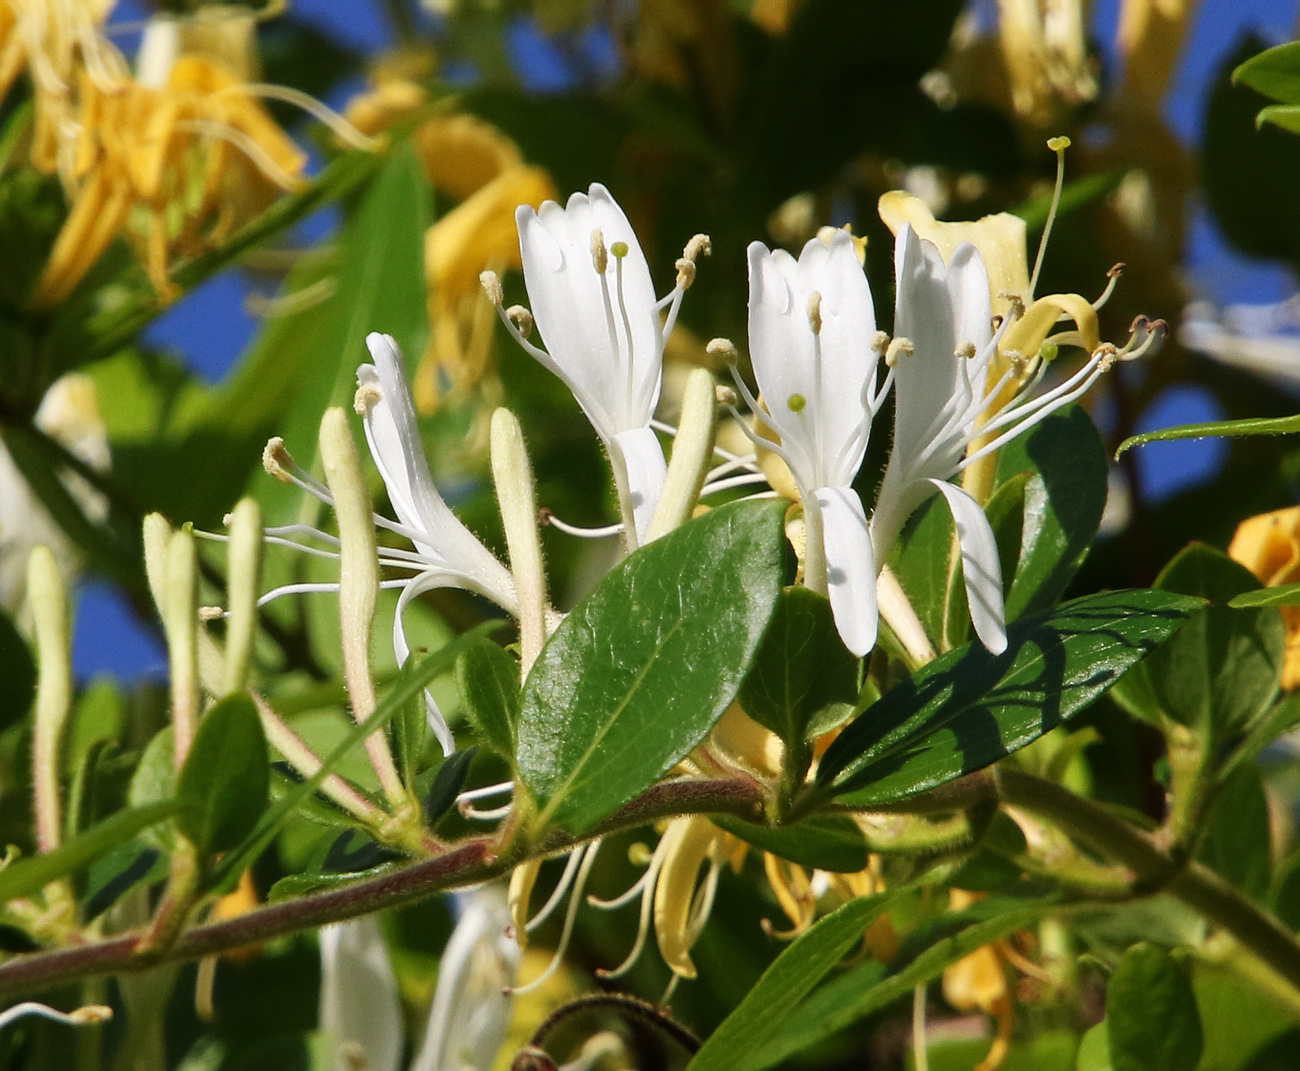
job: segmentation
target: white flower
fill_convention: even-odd
[[[1007,388],[1024,372],[1024,366],[1009,368],[996,383],[988,383],[990,363],[996,357],[998,339],[1012,318],[994,335],[988,280],[982,257],[970,243],[959,244],[946,264],[937,246],[918,237],[909,224],[897,236],[895,256],[897,300],[893,346],[896,410],[894,443],[870,526],[878,561],[884,561],[908,517],[932,494],[941,492],[954,518],[961,552],[964,578],[975,634],[991,652],[1000,653],[1006,646],[1002,577],[995,538],[979,502],[949,481],[979,458],[986,456],[1055,411],[1081,396],[1122,352],[1100,345],[1078,371],[1050,390],[1034,395],[1047,366],[1043,360],[1025,385],[1007,399]]]
[[[515,979],[521,954],[516,942],[505,935],[509,920],[504,890],[496,883],[453,895],[459,918],[442,957],[437,984],[420,1048],[410,1071],[489,1071],[506,1037],[511,1013],[511,999],[505,993]],[[321,959],[320,1026],[335,1044],[335,1067],[342,1071],[358,1065],[350,1059],[360,1050],[369,1071],[399,1071],[403,1041],[402,1018],[397,987],[380,926],[372,915],[322,928],[320,936]]]
[[[605,187],[594,183],[587,194],[573,193],[565,207],[546,200],[538,211],[522,204],[516,212],[525,282],[534,318],[548,349],[544,350],[528,342],[515,319],[529,314],[501,308],[499,285],[491,275],[484,282],[508,328],[523,347],[568,386],[609,452],[631,546],[644,539],[662,488],[666,469],[662,449],[650,425],[661,389],[664,342],[675,321],[682,297],[693,276],[695,255],[707,250],[707,240],[694,239],[678,267],[677,285],[664,300],[656,299],[648,264],[626,216]]]
[[[783,250],[770,251],[759,241],[749,245],[749,344],[754,373],[767,409],[748,399],[758,419],[780,438],[775,449],[789,466],[804,504],[807,529],[805,577],[810,588],[828,593],[838,631],[850,651],[861,657],[874,646],[877,628],[875,559],[862,502],[851,485],[864,456],[873,417],[889,384],[876,391],[877,353],[873,347],[876,333],[872,296],[848,232],[836,231],[827,242],[815,237],[806,244],[797,261]]]
[[[518,599],[512,574],[453,513],[435,487],[424,453],[399,349],[392,337],[372,332],[366,339],[373,363],[359,366],[355,406],[363,421],[371,455],[381,475],[398,522],[374,515],[374,524],[411,540],[414,550],[380,546],[379,561],[382,566],[414,572],[411,576],[381,581],[381,587],[401,589],[393,623],[392,641],[398,662],[404,664],[410,653],[402,615],[413,598],[435,588],[454,587],[483,595],[514,616],[518,614]],[[263,463],[269,472],[333,506],[333,499],[327,487],[296,467],[278,438],[269,442]],[[289,537],[301,536],[337,549],[338,539],[308,525],[291,525],[267,530],[268,540],[323,556],[337,556],[336,551],[304,546]],[[426,690],[428,721],[446,754],[454,750],[454,741],[445,720]],[[338,591],[338,583],[284,585],[262,596],[260,605],[282,595],[315,591]]]

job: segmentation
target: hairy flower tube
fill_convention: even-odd
[[[829,596],[837,628],[848,650],[861,657],[874,646],[877,628],[875,559],[863,504],[851,485],[864,456],[873,418],[889,386],[876,390],[878,353],[873,347],[876,328],[871,292],[847,231],[836,231],[827,242],[815,237],[805,245],[797,261],[783,250],[771,251],[759,241],[749,245],[749,342],[754,374],[766,406],[747,397],[758,421],[780,439],[772,448],[789,466],[804,505],[807,530],[805,576],[808,586]]]
[[[695,257],[708,251],[708,240],[701,235],[692,240],[678,264],[677,284],[665,299],[656,299],[648,263],[625,214],[604,186],[597,183],[586,194],[574,193],[564,207],[547,200],[538,211],[521,204],[516,214],[524,276],[533,311],[504,310],[496,275],[487,274],[483,282],[507,327],[526,351],[559,377],[570,389],[609,453],[630,548],[644,542],[667,472],[664,455],[651,423],[661,389],[664,343],[674,325],[684,292],[693,278]],[[549,349],[544,350],[527,340],[527,326],[534,321]]]
[[[1139,354],[1141,345],[1128,353],[1099,344],[1080,369],[1050,390],[1035,392],[1047,367],[1045,360],[1020,388],[1008,396],[1004,388],[1022,372],[1013,366],[992,382],[990,374],[1002,334],[1015,326],[1013,316],[994,332],[986,268],[974,245],[959,244],[947,263],[936,245],[924,240],[907,224],[897,237],[895,263],[897,289],[896,336],[891,346],[896,396],[895,440],[870,526],[877,558],[883,562],[909,516],[935,492],[942,494],[956,524],[971,615],[977,636],[988,649],[998,654],[1006,645],[1001,570],[992,529],[978,501],[949,480],[1057,410],[1082,396],[1115,360]]]

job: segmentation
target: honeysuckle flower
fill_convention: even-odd
[[[522,204],[516,214],[524,276],[533,311],[504,310],[496,276],[486,276],[483,283],[511,334],[530,353],[569,387],[609,453],[630,548],[644,541],[667,471],[664,455],[651,423],[661,389],[664,342],[675,322],[682,297],[694,276],[694,258],[708,251],[708,239],[694,237],[677,265],[677,284],[665,299],[656,300],[648,264],[626,216],[605,187],[597,183],[586,194],[574,193],[564,207],[548,200],[537,210]],[[534,321],[549,349],[545,351],[527,340],[528,329]]]
[[[459,520],[437,491],[425,457],[399,348],[391,336],[372,332],[366,339],[373,362],[359,366],[355,408],[362,418],[371,456],[382,478],[397,521],[374,515],[375,525],[412,541],[412,550],[384,546],[379,549],[379,565],[410,572],[414,575],[381,581],[380,587],[400,589],[391,639],[398,662],[403,664],[410,655],[402,615],[414,597],[437,588],[454,587],[482,595],[513,615],[518,615],[518,600],[512,574]],[[293,464],[281,440],[271,440],[263,462],[270,473],[333,506],[329,490]],[[301,524],[268,529],[268,540],[325,556],[337,556],[338,539],[319,530]],[[446,754],[455,749],[452,734],[431,696],[426,692],[429,722]],[[338,583],[286,585],[262,596],[262,603],[283,595],[311,591],[338,591]],[[306,547],[292,537],[305,537],[328,548]]]
[[[189,256],[220,243],[229,232],[265,208],[280,191],[294,188],[300,182],[308,157],[270,116],[260,99],[273,98],[294,104],[326,123],[359,148],[373,144],[320,102],[291,88],[255,83],[254,14],[232,14],[224,4],[221,15],[209,16],[205,7],[187,18],[158,15],[147,22],[133,77],[115,50],[103,52],[118,59],[110,68],[102,58],[68,75],[52,161],[73,201],[32,298],[34,306],[45,309],[64,300],[112,241],[121,234],[133,243],[158,293],[170,297],[169,267],[177,255]]]
[[[490,1071],[507,1036],[512,1004],[506,992],[517,974],[520,950],[505,934],[509,919],[503,890],[495,883],[453,895],[451,902],[459,918],[442,957],[437,983],[420,1047],[410,1066],[411,1071]],[[363,1057],[368,1071],[399,1071],[404,1035],[398,990],[381,929],[372,915],[322,928],[320,938],[322,970],[319,1027],[332,1038],[338,1071],[358,1066],[357,1057]]]
[[[1250,570],[1265,586],[1272,587],[1300,582],[1300,507],[1291,507],[1247,518],[1239,524],[1228,547],[1229,556]],[[1300,607],[1282,606],[1280,610],[1286,630],[1286,646],[1281,679],[1282,689],[1290,691],[1300,687]]]
[[[884,561],[909,515],[935,492],[942,494],[956,525],[971,616],[978,638],[995,654],[1006,647],[1001,571],[993,531],[977,500],[948,481],[1058,409],[1080,397],[1114,361],[1139,353],[1140,346],[1127,353],[1099,344],[1079,371],[1039,395],[1034,391],[1045,370],[1044,361],[1024,387],[1007,397],[1006,386],[1019,372],[1014,366],[995,378],[990,371],[1001,335],[1011,327],[1010,318],[994,333],[987,273],[979,252],[970,244],[960,244],[946,263],[938,248],[905,224],[896,242],[895,269],[897,287],[896,336],[891,346],[896,400],[895,439],[870,526],[878,561]]]
[[[787,463],[805,508],[806,526],[805,580],[810,588],[828,594],[839,634],[850,651],[861,657],[873,647],[876,638],[875,561],[863,504],[851,485],[865,453],[872,420],[888,389],[888,380],[876,390],[878,356],[872,296],[849,233],[836,230],[828,241],[815,237],[805,245],[797,261],[784,250],[771,251],[759,241],[749,245],[749,344],[754,373],[765,405],[748,398],[757,420],[780,440],[770,447]]]

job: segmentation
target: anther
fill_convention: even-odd
[[[1101,372],[1107,372],[1120,357],[1120,351],[1111,343],[1106,342],[1101,344],[1093,354],[1093,358],[1098,360],[1098,366]]]
[[[870,343],[871,350],[879,357],[885,355],[888,349],[890,342],[890,338],[886,332],[877,330],[874,334]]]
[[[806,408],[807,402],[806,397],[799,393],[792,393],[787,400],[787,406],[793,412],[797,413],[801,412]]]
[[[712,251],[711,237],[704,234],[696,234],[689,240],[684,248],[682,259],[692,262],[696,261],[699,257],[710,255]]]
[[[595,271],[600,275],[604,275],[608,265],[608,251],[605,245],[602,232],[598,227],[591,231],[590,247]]]
[[[739,354],[733,342],[727,338],[717,337],[708,342],[705,348],[709,355],[723,359],[727,363],[733,365],[739,362]]]
[[[955,351],[955,356],[960,359],[973,359],[976,355],[976,348],[974,344],[968,341],[958,345]]]
[[[506,310],[506,315],[515,326],[521,337],[526,339],[531,335],[534,325],[534,319],[529,309],[521,305],[513,305]]]
[[[364,383],[358,387],[354,395],[353,409],[358,415],[364,417],[370,410],[372,406],[382,400],[382,392],[375,383]]]
[[[489,270],[484,270],[479,277],[480,283],[492,304],[499,307],[503,304],[504,294],[502,285],[496,272]]]
[[[812,291],[809,295],[807,309],[810,327],[814,335],[819,335],[822,328],[822,319],[821,310],[822,296],[820,291]]]
[[[207,605],[198,608],[198,617],[204,621],[213,621],[221,619],[224,615],[224,611],[220,606]]]
[[[729,385],[717,384],[715,387],[715,400],[718,405],[724,407],[733,408],[739,405],[740,398],[735,389]]]
[[[292,483],[293,479],[290,474],[290,469],[296,467],[291,455],[285,446],[284,441],[281,437],[276,436],[269,439],[264,449],[262,461],[264,470],[270,475],[283,482]]]
[[[900,356],[911,356],[914,351],[914,346],[911,340],[903,337],[896,337],[889,344],[885,353],[884,358],[887,366],[892,367],[896,364]]]

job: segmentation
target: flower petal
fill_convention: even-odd
[[[439,570],[429,570],[413,578],[402,587],[394,614],[392,642],[398,666],[404,666],[410,654],[410,648],[406,638],[404,622],[404,613],[411,600],[420,594],[440,588],[458,586],[456,579]],[[445,756],[455,751],[455,743],[450,729],[430,691],[424,688],[427,722],[436,737]]]
[[[828,593],[837,630],[848,649],[859,658],[866,655],[875,644],[878,625],[875,558],[864,509],[858,494],[849,487],[826,487],[817,491],[815,496],[821,514],[827,571]]]
[[[990,525],[982,508],[969,494],[953,485],[939,480],[930,480],[947,501],[955,523],[962,557],[963,573],[972,621],[977,635],[985,647],[996,656],[1007,648],[1001,569],[997,545]]]
[[[323,927],[320,932],[321,974],[319,1023],[322,1031],[331,1035],[337,1047],[335,1067],[353,1066],[341,1051],[344,1046],[357,1046],[365,1053],[365,1066],[374,1071],[398,1071],[403,1045],[403,1023],[396,982],[377,918],[371,915]]]
[[[621,467],[633,513],[638,546],[644,542],[663,489],[666,472],[666,464],[661,446],[653,430],[648,426],[618,433],[610,444],[611,460],[616,467]]]

